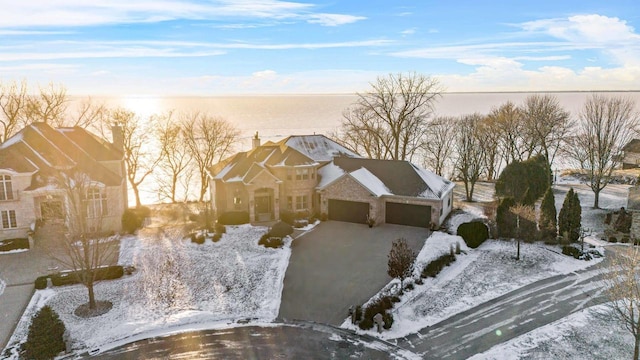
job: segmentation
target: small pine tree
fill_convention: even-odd
[[[400,292],[402,295],[403,283],[404,279],[412,275],[414,267],[414,262],[416,258],[416,253],[408,246],[407,242],[404,238],[400,238],[392,243],[392,247],[388,256],[388,275],[393,278],[397,278],[401,280]]]
[[[557,211],[555,206],[555,202],[552,189],[548,188],[542,200],[540,210],[539,221],[540,235],[543,240],[555,240],[557,236]]]
[[[58,355],[60,352],[65,350],[64,336],[65,328],[64,324],[60,319],[57,313],[48,306],[44,306],[33,318],[29,329],[27,341],[24,343],[25,358],[38,360],[51,359]]]
[[[558,219],[558,230],[560,234],[566,241],[573,242],[577,241],[580,235],[581,221],[581,205],[577,193],[571,188],[565,197]]]

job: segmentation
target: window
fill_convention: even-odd
[[[296,169],[296,180],[305,180],[309,179],[309,169]]]
[[[239,195],[235,195],[233,199],[233,203],[236,205],[241,205],[242,203],[242,199]]]
[[[11,176],[7,175],[0,175],[0,201],[3,200],[11,200],[14,198],[13,193]]]
[[[91,188],[87,190],[87,218],[97,218],[108,214],[107,205],[107,200],[106,195],[97,188]]]
[[[296,196],[296,209],[299,210],[303,210],[308,208],[308,203],[306,194],[302,196]]]
[[[16,228],[17,228],[17,223],[15,210],[2,210],[1,213],[2,221],[2,225],[3,229]]]

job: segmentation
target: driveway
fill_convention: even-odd
[[[333,221],[320,223],[311,231],[294,240],[292,247],[292,253],[285,277],[279,319],[306,320],[335,325],[340,325],[348,315],[349,306],[362,304],[374,295],[392,279],[387,274],[387,256],[395,239],[405,238],[412,249],[419,252],[430,233],[428,229],[398,225],[384,224],[370,229],[367,225]]]

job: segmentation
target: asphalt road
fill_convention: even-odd
[[[218,330],[210,330],[193,332],[143,340],[91,357],[97,359],[191,359],[196,358],[219,359],[317,359],[321,360],[366,359],[405,359],[406,352],[390,344],[368,337],[362,337],[344,330],[318,324],[299,323],[297,324],[276,324],[267,327],[249,326]]]
[[[602,289],[603,285],[602,281],[607,271],[607,261],[593,267],[566,275],[562,275],[538,281],[456,315],[419,332],[399,340],[398,345],[421,355],[426,359],[463,359],[485,351],[493,346],[565,317],[575,312],[608,301]],[[615,256],[616,248],[609,248],[607,257]]]
[[[349,306],[362,304],[374,295],[392,279],[387,274],[387,257],[393,241],[401,237],[406,239],[410,247],[419,252],[430,233],[428,229],[396,225],[385,224],[371,228],[362,224],[331,221],[321,223],[313,230],[294,240],[292,244],[292,253],[285,277],[281,303],[278,319],[304,320],[335,325],[340,325],[348,315]]]

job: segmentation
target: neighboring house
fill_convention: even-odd
[[[633,139],[622,148],[623,154],[622,165],[623,169],[629,169],[636,168],[640,167],[640,139]]]
[[[32,123],[0,145],[0,215],[2,223],[0,227],[0,239],[27,237],[37,224],[57,223],[67,225],[70,220],[68,211],[70,205],[68,193],[57,184],[55,178],[65,171],[73,171],[84,174],[89,177],[91,181],[84,194],[87,218],[91,218],[105,231],[120,231],[122,215],[127,206],[127,190],[124,161],[121,145],[122,134],[120,128],[114,127],[114,139],[120,142],[118,146],[100,139],[84,129],[77,127],[55,129],[44,123]]]
[[[312,214],[326,214],[329,219],[349,222],[366,223],[370,219],[376,223],[391,223],[425,227],[439,226],[451,210],[453,183],[407,161],[375,160],[363,158],[323,135],[291,136],[276,143],[269,142],[261,146],[256,134],[252,150],[239,153],[210,168],[211,177],[210,186],[213,209],[219,214],[230,211],[247,211],[254,222],[266,221],[278,219],[282,211],[305,212]]]

